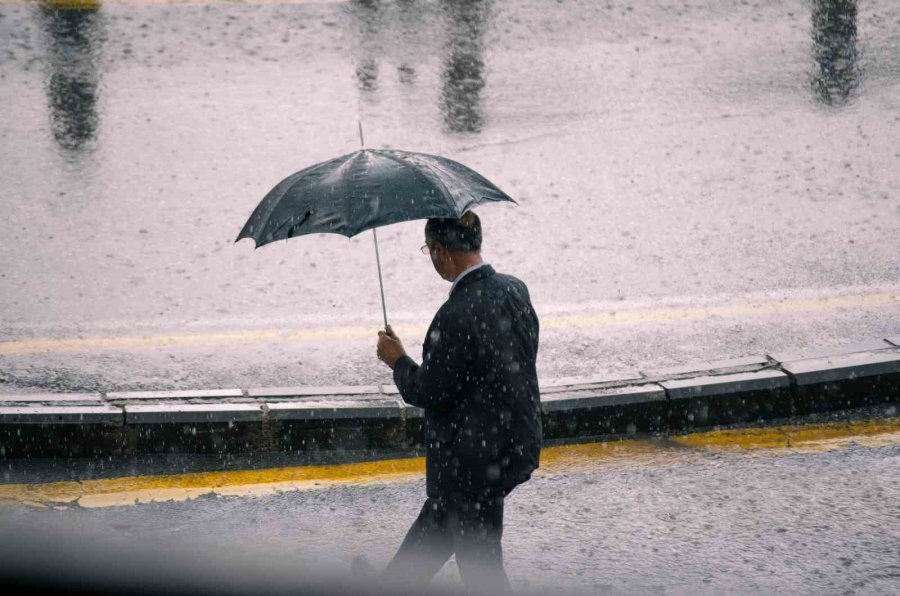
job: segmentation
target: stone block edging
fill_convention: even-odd
[[[404,403],[393,385],[344,386],[113,392],[105,393],[0,395],[0,457],[30,457],[27,437],[56,436],[65,429],[58,456],[71,455],[79,439],[80,426],[93,430],[83,432],[83,441],[104,440],[75,451],[89,453],[193,453],[195,449],[226,449],[230,452],[329,449],[421,448],[423,440],[423,410]],[[554,441],[698,429],[882,404],[900,403],[900,336],[835,347],[816,348],[673,367],[548,380],[540,385],[545,437]],[[53,441],[43,440],[41,456],[54,453]],[[137,429],[149,429],[151,436],[141,438]],[[199,432],[203,439],[191,440]],[[108,429],[122,428],[118,434]]]

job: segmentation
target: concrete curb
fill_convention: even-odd
[[[132,425],[139,424],[160,424],[175,423],[179,424],[206,423],[262,422],[262,407],[255,404],[213,404],[182,404],[128,405],[124,406],[126,424]]]
[[[107,405],[77,406],[52,406],[12,407],[0,407],[0,424],[103,424],[122,425],[123,421],[123,410]]]
[[[131,392],[111,392],[106,395],[107,400],[113,402],[127,402],[145,400],[193,400],[229,398],[239,398],[243,397],[243,392],[239,389],[223,389],[221,390],[196,390],[174,391],[153,391]]]
[[[67,393],[65,394],[52,394],[52,400],[48,400],[48,395],[44,394],[0,395],[0,405],[11,403],[39,403],[51,401],[55,404],[64,402],[71,403],[86,404],[104,401],[100,393]]]
[[[0,459],[167,453],[248,454],[391,449],[414,452],[422,448],[423,411],[403,403],[394,385],[302,387],[56,394],[0,395]],[[683,431],[825,413],[875,405],[900,404],[900,336],[833,347],[823,347],[652,370],[546,380],[540,384],[545,440],[559,443]]]

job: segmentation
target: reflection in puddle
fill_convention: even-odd
[[[485,85],[485,39],[490,9],[490,0],[442,0],[437,7],[437,13],[432,13],[433,7],[415,0],[399,0],[391,4],[379,0],[351,0],[349,11],[355,22],[358,37],[355,64],[356,85],[362,96],[373,100],[384,85],[383,61],[392,62],[396,65],[396,80],[407,89],[420,81],[420,67],[434,48],[439,52],[439,91],[437,108],[445,131],[452,133],[476,133],[481,131],[485,120],[481,95]],[[430,48],[431,41],[442,39],[442,47]]]
[[[99,93],[100,79],[98,60],[101,47],[102,16],[99,2],[76,2],[62,3],[49,0],[39,3],[40,23],[47,35],[49,75],[47,81],[47,98],[54,140],[64,149],[75,151],[83,148],[96,137],[99,120],[96,105]]]
[[[379,63],[374,54],[378,51],[374,41],[378,35],[380,27],[379,0],[354,0],[352,4],[354,13],[358,21],[359,33],[362,48],[362,56],[358,60],[355,72],[356,76],[358,89],[363,92],[369,92],[376,91],[378,87]]]
[[[442,4],[448,25],[448,41],[442,77],[441,109],[446,129],[451,132],[461,132],[476,133],[481,130],[484,120],[481,104],[481,92],[485,85],[485,67],[483,58],[484,38],[490,3],[486,0],[447,0]]]
[[[813,0],[812,5],[812,18],[813,58],[818,67],[812,78],[812,87],[817,100],[827,105],[839,106],[848,102],[859,83],[859,75],[857,41],[857,0]]]
[[[399,11],[400,35],[405,41],[404,46],[408,47],[412,42],[415,32],[423,26],[423,17],[421,8],[416,5],[416,0],[397,0]],[[409,52],[404,51],[397,68],[399,83],[410,86],[416,82],[417,74],[416,69],[412,62],[415,57]]]

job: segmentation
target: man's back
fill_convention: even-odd
[[[421,368],[408,358],[399,360],[393,375],[404,400],[425,409],[426,431],[427,490],[429,496],[499,492],[507,493],[530,477],[531,472],[538,467],[541,439],[540,401],[535,364],[538,346],[539,324],[524,283],[514,277],[495,273],[491,266],[486,265],[463,276],[435,317],[426,335]]]

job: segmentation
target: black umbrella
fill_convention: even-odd
[[[376,227],[415,219],[460,217],[468,210],[481,203],[503,201],[516,202],[481,175],[458,162],[442,157],[396,150],[363,149],[304,169],[284,179],[267,194],[256,208],[236,239],[253,238],[258,247],[274,241],[312,233],[333,233],[352,237],[368,229],[373,230],[385,326],[387,321],[377,239]]]

